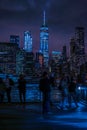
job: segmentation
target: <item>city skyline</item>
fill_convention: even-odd
[[[10,41],[10,35],[19,35],[21,40],[21,46],[23,45],[24,35],[24,31],[31,31],[31,33],[33,40],[33,49],[34,51],[38,51],[40,46],[40,28],[43,23],[43,10],[45,10],[46,14],[46,21],[48,26],[49,32],[49,47],[50,51],[55,50],[62,50],[62,46],[64,45],[69,46],[70,40],[74,35],[75,31],[75,27],[80,26],[84,27],[85,29],[85,43],[86,45],[87,29],[87,16],[86,18],[87,8],[86,10],[87,1],[85,0],[81,1],[83,0],[64,0],[60,1],[54,0],[41,0],[36,2],[35,0],[13,0],[15,1],[9,0],[1,0],[0,3],[0,41]]]

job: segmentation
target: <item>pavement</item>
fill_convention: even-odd
[[[52,104],[51,111],[53,113],[51,113],[47,115],[43,116],[41,112],[42,111],[42,107],[41,103],[28,103],[25,105],[17,103],[10,103],[12,104],[2,103],[4,104],[0,104],[0,130],[47,130],[65,130],[63,129],[70,130],[78,130],[82,129],[87,130],[87,106],[83,104],[79,103],[79,107],[77,108],[74,107],[74,104],[72,109],[68,109],[66,106],[64,109],[60,109],[57,103],[56,102],[53,106]]]

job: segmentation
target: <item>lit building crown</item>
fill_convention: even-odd
[[[32,39],[31,32],[29,31],[25,31],[24,34],[24,50],[28,52],[32,52]]]

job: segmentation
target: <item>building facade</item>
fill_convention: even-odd
[[[17,75],[24,74],[25,60],[25,51],[20,49],[17,53],[16,56],[16,73]]]
[[[19,76],[19,74],[24,74],[28,76],[32,77],[34,72],[34,53],[32,52],[27,52],[24,50],[20,50],[17,52],[16,59],[16,72]]]
[[[30,31],[25,31],[24,34],[24,45],[23,49],[28,52],[32,52],[32,48],[33,50],[32,45],[32,36]]]
[[[78,56],[78,60],[77,58],[79,65],[81,65],[85,63],[85,49],[84,36],[84,28],[82,27],[76,27],[75,30],[75,39],[77,48],[76,52]]]
[[[49,38],[48,26],[46,24],[45,16],[45,12],[44,10],[43,22],[42,26],[40,28],[40,52],[42,52],[44,59],[44,64],[47,68],[48,67],[49,55],[49,48],[48,44]]]
[[[62,65],[62,52],[60,51],[52,51],[52,53],[50,61],[51,72],[54,72],[59,74],[60,72],[60,68]]]
[[[84,34],[84,28],[82,27],[76,27],[75,30],[75,37],[71,39],[70,44],[70,65],[71,71],[77,75],[81,75],[85,73],[85,62],[86,62],[85,55],[85,49]],[[84,67],[80,67],[83,66],[84,66]]]
[[[35,57],[36,64],[36,68],[42,68],[43,66],[43,54],[39,52],[36,52],[36,59]]]
[[[85,53],[85,49],[84,36],[84,27],[76,27],[75,30],[75,38],[77,46],[80,46],[78,48],[79,50],[78,51],[79,55],[84,55]]]
[[[0,43],[0,71],[1,73],[5,73],[10,74],[11,73],[12,74],[16,74],[16,54],[19,49],[18,44],[9,43],[5,42],[1,42],[3,43]]]
[[[17,43],[18,45],[19,47],[20,45],[20,37],[17,35],[10,35],[10,43]]]
[[[65,45],[64,44],[62,51],[63,60],[66,62],[67,58],[67,49]]]

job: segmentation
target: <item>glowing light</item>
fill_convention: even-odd
[[[80,90],[81,88],[79,85],[78,89]]]

